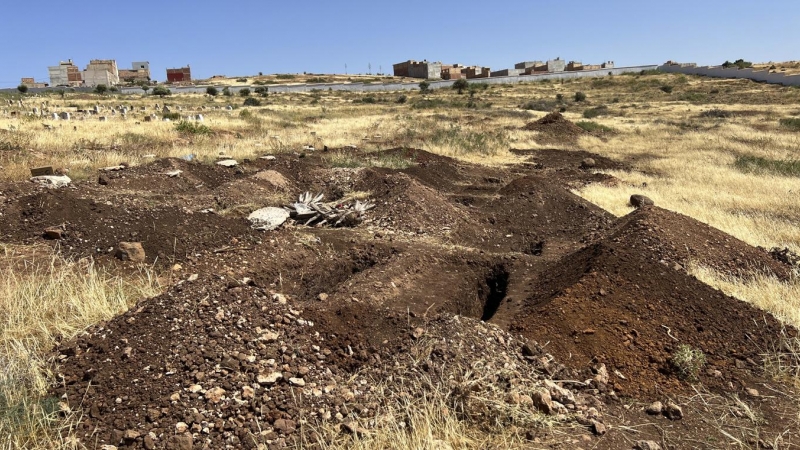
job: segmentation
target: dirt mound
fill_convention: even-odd
[[[720,391],[741,392],[759,383],[765,349],[775,348],[782,325],[770,315],[739,300],[727,296],[686,274],[660,262],[641,249],[609,240],[580,250],[544,270],[525,287],[526,297],[524,306],[510,312],[522,316],[511,328],[532,339],[550,342],[549,350],[572,367],[589,367],[600,362],[606,364],[611,375],[608,387],[623,396],[652,400],[664,395],[675,395],[690,389],[680,378],[670,361],[680,344],[703,350],[708,359],[708,366],[698,375],[702,384]],[[501,308],[497,315],[508,313]]]
[[[147,255],[147,262],[152,263],[157,260],[164,265],[184,260],[200,250],[225,246],[233,240],[252,241],[259,238],[245,220],[225,217],[212,213],[196,213],[178,206],[153,204],[146,199],[136,206],[117,205],[111,202],[82,198],[70,190],[47,190],[21,198],[0,217],[0,227],[4,234],[4,240],[26,243],[41,242],[44,228],[63,225],[66,231],[63,240],[55,241],[66,253],[80,257],[110,258],[119,242],[136,241],[142,243]]]
[[[458,412],[464,419],[482,423],[489,417],[507,424],[534,426],[538,412],[531,401],[513,409],[496,407],[540,388],[550,389],[574,409],[586,410],[589,405],[603,408],[592,394],[569,391],[544,380],[542,361],[551,361],[541,348],[474,320],[450,316],[413,319],[406,314],[352,304],[340,305],[333,315],[251,285],[230,285],[204,278],[178,286],[162,296],[143,301],[132,310],[60,347],[61,380],[55,391],[67,404],[87,411],[78,429],[79,437],[98,446],[108,444],[124,448],[259,447],[308,446],[326,438],[314,432],[326,423],[344,423],[351,430],[378,426],[395,417],[386,415],[388,409],[409,395],[421,398],[442,387],[437,380],[453,379],[448,389],[463,398]],[[477,386],[470,379],[474,375],[483,381]],[[589,421],[581,411],[573,416]],[[471,364],[477,355],[480,365]]]
[[[612,225],[614,217],[600,208],[562,188],[557,187],[545,177],[530,175],[515,179],[497,191],[497,195],[489,202],[481,206],[481,213],[486,216],[486,221],[490,226],[487,231],[487,237],[497,250],[510,251],[519,251],[530,254],[560,256],[575,250],[583,243],[593,240]]]
[[[784,281],[791,276],[791,267],[776,260],[766,251],[751,246],[715,228],[684,215],[656,207],[646,207],[637,210],[622,218],[609,238],[620,245],[640,252],[669,267],[676,267],[682,271],[692,262],[707,266],[723,273],[744,277],[757,273],[776,276]]]
[[[108,182],[107,189],[124,190],[140,190],[155,193],[172,194],[177,193],[202,194],[234,179],[237,175],[234,169],[225,169],[195,161],[188,161],[178,158],[164,158],[139,166],[132,167],[118,172],[109,172],[102,174]],[[180,170],[180,175],[170,177],[168,173]]]
[[[424,150],[408,148],[397,148],[369,154],[372,157],[380,159],[389,158],[390,161],[395,160],[409,165],[409,167],[401,169],[402,172],[408,174],[418,181],[432,188],[443,190],[449,190],[456,184],[465,181],[465,167],[453,158],[433,154]]]
[[[467,227],[472,224],[464,207],[449,201],[442,193],[421,183],[411,176],[388,169],[370,168],[362,171],[354,186],[354,190],[370,192],[371,198],[377,205],[372,216],[368,219],[370,223],[381,228],[422,234],[427,233],[441,234]]]
[[[0,240],[13,243],[41,243],[44,228],[64,224],[68,234],[54,245],[70,255],[95,258],[112,268],[129,269],[108,253],[120,241],[142,241],[149,259],[183,266],[169,272],[181,281],[156,298],[142,300],[126,313],[58,347],[60,382],[51,391],[84,414],[77,436],[87,445],[111,444],[127,448],[241,448],[309,446],[323,429],[375,428],[387,423],[387,412],[405,399],[423,405],[433,390],[445,390],[448,411],[477,427],[515,429],[535,447],[547,446],[548,433],[562,445],[618,448],[630,444],[626,429],[660,441],[665,426],[644,414],[634,402],[673,399],[694,391],[669,361],[682,344],[703,350],[709,363],[698,375],[704,389],[728,399],[733,394],[769,419],[758,432],[782,433],[784,421],[772,414],[788,406],[784,398],[746,397],[743,390],[768,383],[777,391],[789,389],[764,375],[762,354],[771,349],[782,328],[770,315],[712,289],[685,273],[690,260],[741,276],[757,272],[788,276],[787,266],[733,238],[678,214],[650,206],[618,219],[569,192],[570,185],[593,181],[592,171],[579,165],[587,157],[595,158],[594,169],[621,167],[589,153],[548,150],[530,152],[531,161],[497,169],[460,163],[416,149],[355,154],[396,168],[335,168],[320,154],[280,154],[275,159],[246,161],[231,169],[171,158],[113,173],[103,186],[93,180],[54,190],[28,186],[3,188]],[[249,205],[281,204],[269,199],[275,195],[293,197],[303,191],[324,192],[326,200],[369,196],[376,204],[358,227],[344,229],[312,228],[289,224],[273,232],[257,232],[232,211]],[[557,421],[578,420],[550,433],[529,400],[547,375],[570,389],[576,403],[553,407]],[[687,439],[678,446],[690,447],[713,431],[697,409],[669,431]],[[593,408],[609,425],[606,436],[583,443],[595,426],[586,416]],[[575,126],[556,114],[534,125],[552,131]],[[405,411],[391,419],[406,423]],[[183,170],[179,177],[165,175],[170,170]],[[636,425],[654,422],[652,431]],[[201,211],[227,209],[223,215]]]
[[[525,125],[523,129],[529,131],[535,131],[539,133],[537,137],[537,142],[546,143],[568,142],[569,143],[576,142],[581,135],[587,134],[587,132],[562,116],[559,112],[552,112],[540,119]]]

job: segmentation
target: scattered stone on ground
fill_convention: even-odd
[[[645,206],[651,206],[655,204],[650,198],[639,194],[635,194],[630,196],[630,205],[636,208],[641,208]]]

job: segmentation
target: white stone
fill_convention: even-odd
[[[218,165],[225,167],[233,167],[239,164],[238,163],[237,161],[233,159],[223,159],[225,160],[218,161],[217,164]]]
[[[248,216],[248,220],[252,223],[254,228],[261,230],[270,231],[276,229],[286,221],[289,217],[289,212],[282,208],[272,207],[264,207],[253,212]]]
[[[45,175],[41,176],[37,176],[30,178],[30,181],[38,183],[45,186],[50,187],[56,188],[65,186],[71,184],[71,179],[65,175],[61,176],[55,175]],[[287,215],[288,218],[288,212]]]

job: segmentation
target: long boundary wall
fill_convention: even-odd
[[[580,78],[592,78],[629,73],[636,73],[646,70],[657,70],[657,65],[612,68],[596,70],[537,74],[516,76],[482,78],[471,80],[475,83],[500,84],[513,84],[546,80],[554,80]],[[373,84],[355,83],[329,83],[307,84],[267,85],[270,93],[309,92],[320,90],[363,92],[409,91],[418,89],[420,81],[400,83],[377,83]],[[200,86],[167,86],[173,94],[204,94],[208,86],[214,86],[220,91],[226,86],[208,85]],[[428,81],[431,89],[449,88],[456,80],[441,80],[439,81]],[[121,94],[141,94],[144,92],[138,87],[119,87]],[[240,90],[246,88],[252,90],[259,86],[249,85],[227,86],[232,93],[236,93]],[[60,88],[47,88],[43,89],[29,89],[28,93],[33,93],[56,90]],[[92,88],[79,88],[75,91],[89,92]],[[0,90],[0,92],[16,92],[15,88]]]
[[[658,67],[658,70],[665,72],[707,76],[721,78],[748,79],[755,81],[792,86],[800,86],[800,75],[786,75],[782,73],[771,73],[767,70],[758,71],[753,69],[726,68],[719,66],[700,66],[663,65]]]

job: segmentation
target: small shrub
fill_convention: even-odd
[[[28,92],[28,86],[23,84],[20,84],[17,88],[17,89],[19,92],[24,94]]]
[[[528,110],[540,111],[545,112],[551,112],[558,107],[558,103],[548,100],[543,99],[539,100],[533,100],[526,103],[521,106],[521,109]]]
[[[99,84],[94,88],[94,92],[101,95],[105,94],[108,90],[108,87],[104,84]]]
[[[259,86],[254,89],[254,92],[258,95],[262,97],[267,97],[268,95],[268,89],[267,87]]]
[[[603,115],[607,115],[609,111],[607,106],[604,105],[593,108],[588,109],[583,112],[583,117],[589,119],[595,118]]]
[[[580,121],[575,124],[581,128],[588,132],[598,132],[603,133],[614,132],[613,128],[603,125],[593,121]]]
[[[727,68],[736,67],[740,69],[748,68],[752,67],[752,63],[747,61],[745,61],[742,59],[738,59],[732,63],[731,62],[726,60],[722,65],[722,67]]]
[[[708,118],[728,118],[733,116],[733,113],[721,109],[715,108],[710,110],[704,111],[700,114],[701,117]]]
[[[556,94],[556,101],[560,103],[562,103],[564,101],[564,97],[563,94],[559,93],[560,94]]]
[[[688,345],[682,343],[673,354],[670,361],[674,369],[677,371],[679,378],[686,380],[693,381],[697,380],[698,375],[706,363],[706,358],[703,352]]]
[[[261,101],[258,99],[254,97],[249,97],[244,100],[243,106],[261,106]]]
[[[397,98],[396,103],[401,104],[403,104],[407,102],[407,96],[404,94],[402,94]]]
[[[419,83],[420,92],[424,94],[429,92],[430,90],[430,83],[426,81],[423,81]]]
[[[695,103],[699,103],[706,102],[707,98],[706,94],[699,92],[686,92],[679,97],[679,100],[691,102]]]
[[[668,94],[672,93],[673,89],[673,87],[668,85],[664,85],[659,88],[662,92],[664,92]]]
[[[277,74],[276,77],[278,79],[284,80],[288,80],[296,78],[296,75],[292,74]]]
[[[240,83],[245,83],[249,80],[246,78],[237,78],[236,81]]]
[[[222,93],[223,95],[229,97],[233,95],[229,88],[230,87],[224,87]]]
[[[800,131],[800,118],[786,118],[784,119],[780,119],[779,123],[781,127],[794,131]]]
[[[217,89],[215,87],[211,86],[209,87],[207,87],[206,92],[208,95],[213,96],[217,96],[219,93]]]
[[[176,124],[175,128],[179,132],[187,134],[202,135],[206,135],[211,133],[211,129],[207,126],[197,122],[181,121],[180,123]]]
[[[249,88],[243,88],[238,91],[238,95],[243,97],[247,97],[251,95],[251,92]]]
[[[158,86],[153,89],[152,94],[155,95],[159,96],[163,98],[163,97],[171,95],[171,90],[163,86]]]
[[[580,91],[577,91],[574,96],[574,100],[577,102],[581,102],[585,101],[587,97],[586,94]]]
[[[465,79],[462,78],[455,81],[453,85],[452,84],[452,89],[457,90],[458,94],[463,94],[464,90],[468,89],[469,87],[469,82]]]
[[[375,96],[371,95],[367,95],[361,99],[361,103],[369,104],[373,104],[377,103],[377,100]]]
[[[162,114],[162,118],[164,118],[168,119],[172,121],[180,120],[182,115],[178,112],[167,112],[169,113],[164,113]]]

